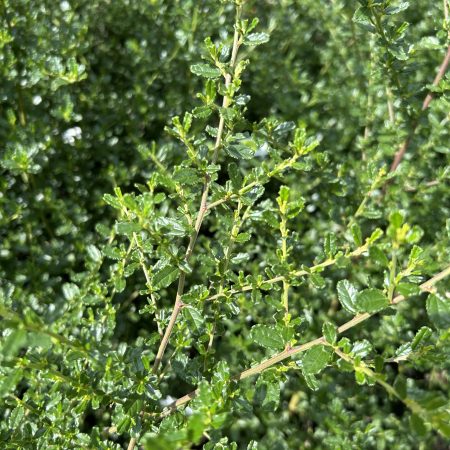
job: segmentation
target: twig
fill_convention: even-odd
[[[390,90],[389,86],[386,86],[386,92],[388,111],[389,115],[389,119],[392,125],[395,124],[395,112],[393,102],[393,98],[391,88]]]
[[[256,180],[243,187],[236,193],[228,193],[223,197],[207,205],[206,208],[208,210],[212,209],[228,201],[237,199],[241,196],[250,191],[255,187],[261,184],[261,180]],[[290,158],[283,161],[275,166],[272,170],[265,174],[265,181],[279,174],[285,170],[293,166],[296,161],[300,158],[301,154],[296,154]]]
[[[177,319],[180,312],[183,306],[182,297],[185,285],[186,273],[182,271],[179,278],[175,302],[170,319],[163,336],[153,365],[153,372],[157,373]],[[207,174],[205,177],[200,205],[195,223],[194,229],[190,237],[188,247],[185,254],[185,259],[187,263],[192,255],[204,217],[207,211],[207,202],[211,181],[211,177]],[[238,50],[241,43],[238,25],[241,16],[242,8],[241,4],[236,6],[236,14],[235,27],[230,65],[231,71],[225,75],[225,87],[228,88],[232,80],[232,71],[236,64]],[[225,124],[225,120],[222,114],[219,120],[217,135],[214,147],[214,151],[211,163],[213,164],[217,161],[220,148],[222,144],[222,140]],[[228,108],[232,100],[226,95],[223,97],[222,108]],[[136,440],[133,436],[129,442],[127,450],[133,450],[136,444]]]
[[[262,281],[259,285],[269,285],[284,281],[290,278],[297,278],[301,276],[309,275],[329,266],[333,265],[337,262],[337,258],[330,258],[321,263],[317,264],[306,269],[297,270],[290,273],[286,276],[281,275],[273,278]],[[216,294],[205,299],[205,301],[212,301],[222,297],[234,295],[240,293],[249,291],[258,287],[252,284],[248,284],[240,287],[240,288]],[[362,246],[357,248],[346,256],[347,258],[359,256],[368,250],[369,244],[367,243]]]
[[[408,148],[418,124],[418,118],[413,123],[409,134],[405,141],[402,144],[400,148],[395,155],[394,159],[390,168],[390,172],[394,172],[397,168],[401,162]],[[448,67],[450,60],[450,46],[448,46],[446,54],[435,78],[432,85],[436,87],[444,75]],[[429,106],[433,98],[433,93],[430,91],[425,98],[422,107],[421,112],[425,111]]]
[[[227,273],[236,239],[244,222],[248,218],[252,205],[247,206],[242,216],[240,214],[244,205],[240,199],[236,209],[234,212],[233,222],[230,233],[227,245],[224,250],[224,256],[220,263],[223,267],[220,269],[221,275],[219,285],[218,299],[224,293],[225,275]],[[217,322],[217,313],[215,313],[215,317],[207,348],[204,357],[206,367],[206,363],[208,354],[212,348]]]
[[[392,386],[388,383],[384,381],[380,375],[376,373],[369,367],[365,363],[361,361],[359,363],[358,370],[365,374],[367,376],[381,386],[392,396],[396,398],[403,403],[414,413],[422,416],[426,414],[426,411],[415,401],[410,398],[404,397]],[[332,346],[333,350],[340,358],[354,366],[355,371],[356,369],[355,364],[355,360],[349,355],[343,352],[338,348],[336,346]]]
[[[260,373],[266,369],[290,357],[303,352],[317,345],[326,344],[326,338],[323,336],[298,346],[287,349],[260,363],[234,376],[232,380],[239,381]],[[341,334],[348,330],[365,321],[378,313],[363,313],[358,314],[349,321],[342,325],[337,330],[338,334]],[[199,390],[195,390],[178,399],[165,411],[161,413],[160,418],[170,415],[180,407],[196,397]],[[443,270],[431,278],[420,286],[421,291],[427,291],[438,282],[450,275],[450,265]],[[391,304],[395,305],[407,300],[403,295],[398,295],[393,300]]]
[[[170,319],[163,336],[153,365],[153,373],[157,373],[177,319],[180,312],[183,306],[182,297],[185,285],[186,273],[182,271],[179,278],[175,302]],[[185,254],[185,260],[187,263],[192,255],[204,217],[207,211],[207,203],[211,180],[208,174],[205,177],[200,205],[194,227],[194,229],[190,237],[188,247]],[[238,52],[241,42],[238,26],[242,11],[242,5],[236,5],[236,13],[235,26],[232,50],[230,61],[230,71],[224,76],[226,89],[230,86],[232,79],[232,72],[236,64]],[[221,115],[219,121],[218,129],[211,163],[215,164],[218,158],[219,152],[222,145],[222,140],[225,124],[225,120],[223,115]],[[228,95],[224,95],[222,103],[222,108],[229,108],[231,101]],[[136,444],[136,440],[133,436],[129,441],[128,450],[133,450]]]
[[[178,285],[175,302],[169,322],[162,339],[153,366],[153,372],[157,372],[174,327],[176,321],[183,304],[181,299],[184,291],[186,274],[183,270],[180,275]],[[193,251],[207,208],[207,202],[211,180],[208,174],[205,179],[201,201],[196,220],[194,230],[191,235],[185,256],[185,260],[189,261]],[[236,23],[233,42],[232,53],[230,61],[230,68],[233,69],[236,63],[238,50],[240,45],[240,36],[237,25],[241,15],[242,7],[237,5],[236,12]],[[222,137],[225,124],[225,118],[221,114],[219,123],[217,135],[214,147],[214,153],[212,159],[212,165],[217,161],[220,148],[222,144]],[[222,104],[223,109],[229,107],[231,99],[225,94]],[[225,74],[225,87],[228,88],[231,83],[232,77],[230,73]]]
[[[128,445],[127,450],[133,450],[136,444],[136,440],[133,436],[133,438],[131,438]]]

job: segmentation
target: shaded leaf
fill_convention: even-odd
[[[155,270],[154,274],[152,278],[152,284],[155,289],[162,288],[169,286],[174,280],[178,278],[179,273],[179,269],[177,267],[170,264],[166,264],[161,267],[157,267],[155,264],[154,270]]]
[[[254,150],[251,148],[245,145],[241,144],[230,144],[225,146],[225,150],[228,155],[236,159],[242,159],[246,160],[252,158],[254,154]]]
[[[450,327],[450,301],[440,296],[441,295],[430,294],[427,299],[426,306],[427,312],[431,322],[438,328],[445,329]]]
[[[191,305],[183,307],[182,312],[183,316],[187,322],[190,330],[198,333],[202,331],[203,325],[203,318],[199,310]]]
[[[70,301],[77,297],[80,293],[78,286],[72,283],[65,283],[62,288],[63,292],[65,298]]]

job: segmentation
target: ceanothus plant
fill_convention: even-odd
[[[397,448],[443,448],[450,437],[448,358],[450,339],[449,265],[448,176],[448,129],[448,3],[444,2],[444,22],[435,36],[421,36],[429,30],[427,17],[410,34],[396,16],[408,13],[408,3],[385,0],[361,0],[359,7],[338,1],[328,3],[285,1],[281,13],[272,5],[242,0],[227,0],[220,3],[220,18],[234,17],[234,24],[211,24],[216,32],[199,44],[195,35],[197,19],[192,18],[192,37],[184,29],[173,37],[190,46],[189,73],[178,72],[178,78],[193,77],[197,95],[183,102],[195,107],[172,117],[163,135],[147,142],[132,123],[128,125],[127,143],[134,143],[142,168],[128,176],[112,165],[109,178],[124,181],[92,206],[111,210],[97,217],[96,236],[70,238],[70,252],[80,252],[64,273],[49,269],[66,230],[48,230],[48,240],[32,249],[36,218],[21,209],[38,193],[44,180],[32,181],[48,161],[40,155],[34,172],[34,149],[42,155],[45,147],[26,145],[32,136],[20,98],[27,84],[16,83],[17,67],[7,73],[19,108],[8,109],[9,124],[22,123],[19,131],[13,130],[0,163],[6,175],[2,186],[16,189],[13,198],[2,201],[1,219],[12,210],[22,225],[8,235],[4,255],[16,252],[20,261],[0,271],[0,395],[0,439],[4,448],[184,449]],[[320,48],[321,70],[305,60],[305,73],[298,70],[290,35],[308,35]],[[95,76],[94,68],[85,67],[74,57],[56,64],[61,69],[51,83],[76,84]],[[425,78],[429,50],[445,51],[434,81]],[[0,36],[3,47],[14,41],[15,20],[3,4],[8,27]],[[20,47],[13,46],[3,53],[13,66],[21,63]],[[48,94],[64,104],[73,94],[58,92],[59,84]],[[313,24],[289,22],[303,9]],[[45,72],[38,60],[28,62],[43,80]],[[30,268],[20,262],[25,248],[34,260]],[[251,106],[255,96],[257,105],[272,104],[265,115]],[[302,105],[287,97],[297,91],[304,94]],[[129,39],[130,51],[141,54],[136,40]],[[146,83],[140,81],[133,88],[144,96]],[[50,127],[35,137],[45,143]],[[72,136],[73,142],[90,133],[89,129]],[[46,208],[37,208],[44,223],[48,217]],[[112,226],[105,225],[112,210],[116,218]],[[355,55],[348,54],[347,42],[355,44]],[[42,196],[51,204],[51,186]],[[75,50],[62,44],[61,54]],[[24,11],[13,17],[30,20]]]

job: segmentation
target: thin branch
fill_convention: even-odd
[[[252,205],[247,206],[241,218],[241,211],[244,205],[240,199],[233,215],[233,221],[227,245],[224,250],[224,256],[220,263],[223,267],[219,271],[221,274],[219,284],[219,290],[218,294],[219,296],[224,293],[225,276],[228,270],[236,239],[240,231],[243,224],[248,217],[251,210]],[[204,357],[206,366],[207,356],[212,347],[217,323],[217,312],[216,312],[212,331],[211,332],[207,348]]]
[[[183,304],[181,300],[184,290],[186,274],[183,270],[179,278],[175,302],[170,319],[159,347],[153,366],[153,371],[155,374],[158,370],[180,311],[181,311]],[[185,260],[188,261],[192,255],[194,247],[198,237],[201,226],[207,210],[207,202],[211,181],[210,176],[206,175],[200,204],[194,229],[191,235],[185,256]],[[237,25],[241,15],[242,7],[238,5],[236,9],[236,17],[235,28],[232,51],[230,62],[230,68],[233,69],[236,65],[238,49],[241,43],[240,36]],[[212,159],[212,165],[217,161],[220,148],[222,144],[222,138],[224,130],[225,122],[224,116],[221,114]],[[225,87],[227,88],[231,85],[232,77],[231,72],[225,75]],[[225,94],[222,104],[223,109],[229,107],[231,99]]]
[[[381,378],[379,374],[376,373],[362,361],[359,364],[358,369],[367,376],[381,386],[392,396],[396,398],[403,403],[414,413],[422,416],[426,415],[426,411],[416,402],[410,398],[404,397],[392,386]],[[353,358],[349,355],[343,352],[339,348],[332,346],[333,350],[340,358],[353,365],[356,372],[355,362]]]
[[[241,196],[250,191],[255,187],[262,184],[264,182],[259,179],[254,181],[243,187],[236,193],[227,193],[224,197],[206,205],[206,209],[210,210],[228,201],[237,199]],[[269,172],[265,174],[265,181],[279,174],[285,170],[293,166],[296,161],[300,158],[301,154],[296,154],[290,158],[285,160],[278,164]]]
[[[232,380],[239,381],[260,373],[266,369],[290,357],[303,352],[317,345],[326,344],[326,338],[323,336],[298,346],[287,349],[260,363],[234,376]],[[357,315],[337,329],[338,334],[341,334],[348,330],[365,321],[378,313],[363,313]],[[198,390],[194,390],[188,394],[176,400],[167,410],[162,412],[160,416],[162,418],[171,414],[181,406],[187,403],[198,395]],[[443,270],[431,278],[420,286],[420,291],[429,291],[431,287],[446,277],[450,276],[450,265]],[[403,295],[399,295],[392,300],[392,306],[407,300]]]
[[[309,275],[329,266],[333,265],[337,262],[337,258],[330,258],[321,263],[317,264],[306,269],[297,270],[292,272],[286,276],[281,275],[273,278],[262,281],[259,285],[256,286],[252,284],[241,286],[240,288],[216,294],[205,299],[205,301],[212,301],[222,297],[234,295],[252,290],[262,285],[269,285],[284,281],[289,278],[297,278],[301,276]],[[359,256],[368,250],[369,244],[367,243],[362,246],[357,248],[346,256],[347,258]]]
[[[408,136],[401,146],[395,155],[394,159],[390,168],[390,172],[394,172],[397,168],[401,162],[408,148],[418,124],[417,118],[413,123],[410,132]],[[443,77],[448,67],[450,60],[450,45],[449,45],[445,56],[437,74],[432,84],[433,86],[437,86],[440,81]],[[433,93],[430,91],[425,98],[422,107],[421,112],[425,111],[429,106],[433,98]]]
[[[133,438],[131,438],[128,445],[127,450],[133,450],[136,444],[136,440],[133,436]]]
[[[391,124],[395,124],[395,112],[393,102],[393,97],[392,92],[389,86],[386,86],[386,92],[387,102],[389,117]]]

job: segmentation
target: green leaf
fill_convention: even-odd
[[[411,344],[411,347],[413,351],[415,350],[431,337],[432,333],[432,330],[428,327],[424,326],[419,329],[414,338]]]
[[[179,166],[175,170],[173,174],[173,179],[178,182],[182,184],[190,185],[194,185],[202,180],[195,169],[192,168]]]
[[[113,246],[107,245],[102,250],[104,255],[112,259],[118,260],[122,258],[123,254],[123,252],[118,248]]]
[[[122,209],[122,206],[118,198],[110,194],[104,194],[103,199],[106,203],[116,209]]]
[[[252,158],[254,154],[254,150],[251,148],[245,145],[241,144],[230,144],[225,146],[225,150],[227,154],[233,158],[238,159],[242,159],[247,160]]]
[[[436,294],[430,294],[427,299],[426,306],[427,312],[431,322],[439,329],[446,329],[450,327],[450,301]]]
[[[190,330],[199,333],[202,331],[204,319],[203,319],[202,315],[198,309],[190,305],[186,305],[188,306],[183,307],[182,312],[184,318],[188,324]]]
[[[317,374],[323,370],[328,364],[331,358],[333,353],[332,349],[326,346],[322,345],[316,345],[310,349],[303,355],[302,359],[298,362],[304,374],[312,375]]]
[[[325,280],[320,274],[316,273],[312,273],[309,277],[309,279],[313,286],[318,289],[322,289],[326,286],[326,282]]]
[[[369,248],[369,256],[372,261],[379,265],[383,267],[388,267],[389,261],[387,257],[380,247],[376,245],[374,245]]]
[[[305,205],[305,199],[301,197],[289,203],[288,204],[287,213],[286,215],[288,219],[290,219],[294,218],[304,209]]]
[[[387,7],[384,12],[385,12],[386,15],[393,15],[405,10],[409,7],[409,2],[401,2],[399,5],[395,6]]]
[[[27,340],[27,334],[26,330],[20,329],[16,329],[11,332],[6,338],[2,338],[3,342],[0,344],[1,352],[4,357],[8,357],[15,356],[21,347],[25,345]]]
[[[357,367],[355,369],[355,379],[358,385],[364,385],[366,382],[366,378],[364,373]]]
[[[4,397],[8,393],[14,390],[17,384],[21,379],[24,375],[22,369],[16,369],[5,376],[0,377],[0,398]]]
[[[62,288],[64,296],[68,301],[75,299],[80,293],[78,286],[72,283],[65,283]]]
[[[241,196],[241,199],[244,205],[249,206],[255,203],[263,194],[265,190],[264,186],[260,185],[257,185],[247,192]],[[277,220],[276,227],[278,227],[278,222]]]
[[[426,436],[427,432],[428,431],[424,421],[421,417],[416,414],[411,414],[409,418],[409,423],[411,428],[413,432],[422,437]]]
[[[354,223],[351,227],[351,231],[353,238],[354,241],[357,246],[362,246],[363,241],[362,240],[362,233],[360,228],[358,224]]]
[[[342,280],[337,283],[338,299],[344,309],[350,313],[355,314],[359,311],[358,310],[356,304],[356,297],[358,292],[356,288],[347,280]]]
[[[120,435],[121,434],[128,431],[132,424],[132,421],[130,417],[126,416],[125,416],[118,422],[117,427],[117,431]]]
[[[384,232],[380,228],[376,228],[371,235],[367,240],[368,243],[371,244],[378,240],[379,238],[383,236]]]
[[[178,267],[181,271],[186,273],[187,274],[193,273],[192,272],[192,268],[186,260],[185,258],[178,263]]]
[[[126,286],[126,279],[120,276],[116,276],[114,279],[114,287],[117,293],[122,293]]]
[[[138,223],[127,221],[121,221],[123,222],[118,222],[115,224],[116,232],[119,234],[121,234],[129,236],[136,232],[139,232],[142,228]]]
[[[222,398],[226,393],[226,389],[228,385],[230,378],[230,369],[228,365],[225,361],[220,361],[215,367],[211,382],[212,386],[213,393],[215,394],[216,398]]]
[[[211,106],[202,105],[204,106],[200,106],[193,109],[193,113],[194,117],[202,119],[208,118],[211,114],[212,114],[213,110]]]
[[[329,322],[325,322],[322,327],[322,331],[323,335],[328,343],[333,344],[336,342],[337,336],[337,329],[334,325]]]
[[[303,376],[307,385],[311,390],[316,391],[319,389],[319,383],[315,376],[312,374],[310,374],[303,372]]]
[[[166,198],[166,194],[162,192],[156,193],[153,199],[153,203],[155,204],[159,204],[163,202]]]
[[[410,343],[406,343],[404,344],[403,344],[397,348],[394,354],[394,358],[397,360],[405,360],[411,354],[412,350],[411,344]]]
[[[238,111],[235,109],[227,107],[217,107],[218,110],[221,116],[227,121],[231,121],[233,120],[237,117]]]
[[[93,261],[98,263],[99,262],[102,260],[102,254],[98,248],[95,245],[91,244],[86,247],[86,248],[89,258]]]
[[[389,306],[389,301],[388,299],[381,290],[370,288],[371,289],[366,289],[358,293],[356,297],[356,304],[359,312],[364,312],[371,313],[379,311]]]
[[[201,76],[205,78],[214,79],[218,78],[222,75],[219,69],[208,64],[200,63],[198,64],[191,65],[190,69],[192,73],[196,75]]]
[[[10,427],[14,429],[18,427],[24,418],[25,416],[25,409],[21,406],[17,406],[11,413],[8,422]]]
[[[408,267],[414,267],[421,261],[423,253],[423,249],[420,247],[416,245],[414,245],[410,253],[408,261]]]
[[[282,185],[279,190],[279,195],[277,199],[278,204],[281,205],[286,204],[289,200],[290,193],[290,189],[288,186]]]
[[[389,216],[389,221],[391,225],[395,230],[401,227],[403,223],[404,219],[404,218],[403,214],[399,211],[393,211]]]
[[[420,287],[417,285],[412,283],[400,282],[396,287],[397,292],[402,295],[406,297],[410,297],[415,295],[419,295],[421,292]]]
[[[240,233],[236,236],[235,241],[237,243],[244,243],[249,241],[251,237],[251,234],[247,232],[243,232],[245,233]]]
[[[395,379],[393,386],[394,388],[400,396],[402,398],[406,398],[408,394],[408,387],[406,378],[401,374],[399,374]]]
[[[165,228],[166,235],[173,236],[183,236],[186,234],[186,230],[182,222],[176,219],[167,217],[160,217],[154,222],[160,227]]]
[[[433,415],[432,420],[433,427],[437,429],[445,438],[450,439],[450,413],[447,409],[442,411],[437,412],[439,413]]]
[[[270,37],[267,33],[261,32],[259,33],[252,33],[245,36],[244,40],[244,44],[250,46],[255,46],[263,44],[269,41]]]
[[[420,227],[416,225],[410,229],[406,235],[406,241],[410,244],[414,244],[420,241],[422,237],[424,234],[424,230]],[[418,248],[414,249],[413,247],[413,252],[418,252],[417,257],[422,252],[420,247],[415,246],[413,246]]]
[[[240,264],[249,260],[250,259],[250,255],[247,253],[239,252],[241,253],[238,253],[230,259],[230,262],[233,264]]]
[[[287,121],[289,122],[283,122],[276,126],[273,132],[274,133],[281,136],[286,134],[295,129],[296,127],[295,123],[291,121]]]
[[[183,122],[183,127],[185,132],[188,133],[190,130],[192,124],[192,120],[193,118],[192,114],[187,112],[184,117]]]
[[[353,345],[351,352],[353,356],[362,358],[368,355],[372,349],[372,345],[369,341],[364,339],[360,341],[356,341]]]
[[[180,430],[175,430],[168,435],[163,434],[147,433],[146,434],[143,440],[145,450],[179,450],[180,446],[176,443],[185,438],[186,432],[185,428]]]
[[[234,191],[238,191],[240,188],[242,184],[242,176],[239,169],[238,165],[234,162],[233,162],[228,165],[228,172],[232,187]]]
[[[259,324],[251,327],[249,338],[254,342],[266,348],[280,350],[284,349],[285,345],[281,332],[276,328],[271,326]]]
[[[198,304],[203,301],[208,297],[210,292],[209,291],[206,287],[199,285],[195,285],[191,287],[189,291],[182,296],[182,301],[187,304],[189,303],[191,304],[196,303]]]
[[[253,403],[262,409],[270,412],[274,411],[278,408],[280,400],[280,394],[281,390],[279,377],[278,377],[271,371],[267,372],[263,372],[258,378],[256,385],[255,393],[253,399]]]
[[[367,31],[374,33],[375,32],[375,28],[371,22],[370,17],[371,19],[371,14],[369,8],[361,6],[355,12],[353,16],[353,21]]]
[[[154,288],[156,289],[168,287],[174,280],[178,278],[179,273],[179,269],[177,267],[170,264],[162,265],[162,266],[157,263],[154,267],[154,273],[152,279],[152,283]]]
[[[332,258],[336,253],[337,249],[336,242],[336,235],[331,232],[326,235],[326,237],[324,243],[324,251],[326,255],[328,258]]]

